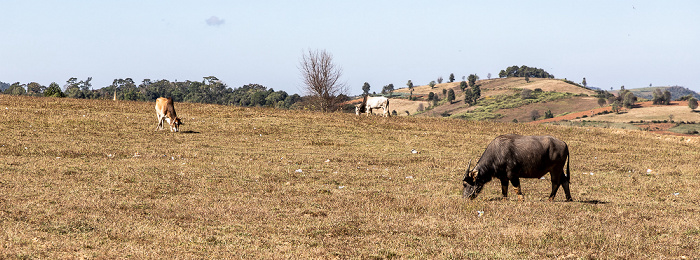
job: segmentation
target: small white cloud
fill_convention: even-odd
[[[210,18],[206,19],[206,21],[207,25],[212,26],[219,26],[224,24],[225,22],[225,20],[220,18],[216,16],[211,16]]]

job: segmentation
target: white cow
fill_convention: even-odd
[[[361,104],[356,105],[356,114],[359,115],[365,111],[368,115],[372,113],[372,109],[376,109],[383,108],[383,115],[388,118],[389,114],[389,99],[385,97],[367,97],[366,95]]]

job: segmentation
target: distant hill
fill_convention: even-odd
[[[629,89],[635,96],[647,99],[653,99],[653,94],[652,94],[655,89],[660,89],[663,91],[668,90],[671,94],[673,101],[683,96],[688,96],[686,95],[692,94],[696,99],[700,99],[700,94],[689,89],[684,87],[678,86],[666,86],[664,87],[649,87],[643,88]]]
[[[474,106],[470,106],[464,103],[464,93],[459,87],[459,82],[437,84],[433,89],[429,85],[416,86],[413,91],[413,96],[418,98],[417,102],[406,99],[410,94],[410,90],[406,88],[396,89],[393,96],[399,96],[404,99],[398,99],[393,102],[394,106],[390,106],[390,110],[397,110],[399,115],[406,115],[406,111],[413,115],[421,117],[444,117],[448,116],[474,120],[486,120],[510,122],[515,119],[520,122],[531,121],[529,114],[533,110],[537,110],[542,114],[550,109],[554,115],[597,108],[597,99],[593,97],[596,93],[592,90],[556,79],[530,78],[529,82],[522,77],[511,77],[480,80],[476,83],[481,85],[481,97],[483,102]],[[440,99],[444,99],[443,90],[453,89],[457,99],[452,103],[441,101],[437,107],[431,107],[432,102],[427,102],[427,97],[430,92],[437,94]],[[557,96],[562,97],[554,99],[543,97],[542,102],[535,102],[535,100],[523,101],[518,98],[519,94],[524,89],[529,89],[550,97]],[[421,113],[416,113],[420,107],[430,109]],[[551,94],[557,92],[562,94],[569,93],[565,95]],[[514,105],[520,102],[524,105]],[[403,102],[395,102],[399,100]]]
[[[0,91],[4,91],[11,86],[9,83],[1,82],[0,80]]]

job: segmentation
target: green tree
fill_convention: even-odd
[[[46,87],[36,82],[32,82],[28,84],[27,85],[27,93],[28,95],[39,96],[43,95],[44,90],[45,92]]]
[[[623,99],[623,106],[629,109],[631,109],[634,105],[637,100],[636,96],[631,92],[629,91],[627,91]]]
[[[452,72],[449,77],[449,81],[450,83],[454,82],[455,78],[454,74]]]
[[[433,92],[429,92],[428,96],[428,100],[433,100],[435,95]]]
[[[507,77],[507,74],[505,70],[501,70],[499,73],[499,78],[503,78]]]
[[[664,103],[664,95],[660,88],[656,88],[652,93],[652,101],[654,105],[659,105]]]
[[[430,88],[433,89],[434,89],[436,84],[435,81],[431,81],[429,84]]]
[[[410,93],[410,95],[409,99],[412,100],[412,95],[414,88],[414,86],[411,80],[408,80],[408,82],[406,84],[409,89]]]
[[[449,89],[448,93],[447,94],[447,99],[450,103],[451,104],[455,99],[455,93],[453,89]]]
[[[65,97],[64,93],[62,92],[60,87],[56,82],[52,82],[47,89],[43,93],[45,97]]]
[[[587,82],[585,76],[582,81],[582,85],[585,87],[587,87]]]
[[[670,105],[672,98],[672,96],[669,90],[665,90],[663,93],[664,100],[663,103],[665,105]]]
[[[688,94],[688,95],[683,96],[677,99],[679,101],[687,101],[694,96],[692,94]]]
[[[549,110],[545,111],[544,119],[545,117],[545,119],[552,118],[554,117],[553,112],[552,114],[551,110],[547,109]]]
[[[468,86],[466,81],[465,81],[461,81],[460,84],[460,88],[463,92]]]
[[[475,84],[471,87],[473,102],[476,103],[476,102],[481,96],[480,84]]]
[[[66,96],[70,98],[84,98],[84,95],[80,88],[81,83],[79,83],[77,78],[73,77],[66,81],[66,85],[64,85],[64,91]]]
[[[468,84],[471,88],[472,87],[476,84],[476,81],[480,78],[475,74],[470,74],[467,78],[468,82]]]
[[[601,97],[602,98],[599,98],[597,102],[600,107],[601,105],[601,107],[605,105],[606,103],[606,99]]]
[[[443,80],[442,76],[439,76],[437,79],[437,83],[440,84],[444,81]]]
[[[394,90],[394,85],[390,83],[390,84],[384,86],[381,93],[383,94],[387,94],[391,96]]]
[[[698,106],[698,100],[696,98],[692,97],[688,99],[688,106],[693,110],[695,110]]]
[[[465,94],[464,103],[466,104],[473,105],[473,95],[471,89],[467,88],[466,87],[464,92]]]
[[[25,85],[18,82],[14,83],[9,87],[9,88],[4,91],[5,94],[16,95],[23,95],[26,93],[25,86]]]
[[[367,82],[366,81],[363,85],[362,89],[363,91],[363,95],[368,95],[370,90],[370,84]]]
[[[268,106],[278,108],[285,108],[284,105],[284,100],[287,98],[288,94],[284,91],[279,91],[275,92],[269,93],[265,99],[265,105]]]

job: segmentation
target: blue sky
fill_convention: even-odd
[[[304,51],[322,49],[332,53],[336,64],[343,68],[343,80],[348,85],[350,94],[360,94],[363,82],[369,82],[375,92],[390,83],[402,88],[410,78],[415,84],[426,84],[440,76],[447,79],[451,72],[458,78],[474,73],[485,79],[490,72],[495,78],[501,69],[514,65],[525,65],[544,69],[557,77],[579,82],[585,77],[589,85],[606,89],[632,88],[654,86],[681,85],[700,92],[700,1],[384,1],[380,0],[330,1],[76,1],[0,0],[0,81],[29,83],[33,81],[46,85],[56,81],[62,87],[71,76],[82,80],[92,76],[93,89],[110,85],[114,79],[129,77],[140,83],[145,78],[153,80],[200,80],[206,76],[216,76],[233,89],[252,82],[286,92],[304,94],[298,64]]]

